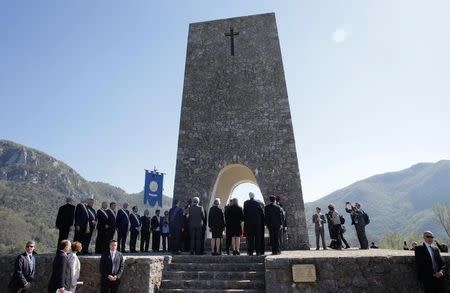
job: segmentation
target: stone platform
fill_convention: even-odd
[[[263,257],[233,256],[195,256],[185,255],[177,256],[146,254],[125,254],[125,271],[119,292],[265,292],[334,292],[421,292],[416,276],[413,251],[397,251],[376,249],[366,250],[349,249],[341,251],[328,250],[324,251],[288,251],[276,256],[267,255]],[[80,256],[81,272],[80,281],[85,281],[83,286],[77,293],[100,293],[99,256]],[[34,292],[46,292],[46,288],[51,272],[51,265],[54,255],[38,255],[36,259],[37,265],[36,280]],[[15,256],[0,256],[0,292],[7,292],[7,284],[13,269]],[[446,267],[450,267],[450,254],[442,254]],[[450,289],[449,275],[446,271],[447,285]],[[311,268],[315,274],[315,280],[311,279]],[[293,275],[293,267],[298,271]]]

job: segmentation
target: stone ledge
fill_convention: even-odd
[[[416,271],[413,251],[395,251],[378,249],[368,250],[359,250],[351,249],[340,251],[331,250],[321,251],[287,251],[280,255],[266,257],[266,292],[383,292],[421,292],[420,285],[416,279]],[[292,268],[296,264],[312,264],[316,267],[317,278],[316,282],[306,283],[297,283],[293,281]],[[448,268],[450,264],[450,255],[446,253],[441,255]],[[447,282],[449,282],[449,276],[447,271]]]
[[[168,260],[168,256],[131,255],[127,254],[124,257],[125,268],[120,287],[120,292],[155,292],[155,289],[159,287],[161,283],[162,272],[164,265]],[[100,274],[99,270],[100,256],[95,254],[94,256],[79,256],[81,264],[80,281],[84,282],[83,286],[76,291],[80,293],[95,292],[100,292]],[[46,292],[49,278],[50,278],[52,263],[54,256],[53,254],[45,254],[41,255],[36,255],[36,262],[37,264],[35,285],[32,292]],[[7,287],[14,268],[14,263],[16,256],[0,256],[0,278],[8,281],[0,283],[0,292],[8,292]]]

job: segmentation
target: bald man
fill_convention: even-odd
[[[415,258],[418,271],[418,280],[422,283],[425,293],[436,293],[445,292],[444,273],[444,264],[442,259],[438,248],[432,246],[434,236],[431,231],[425,231],[423,234],[423,238],[424,242],[423,245],[417,246],[415,249]]]

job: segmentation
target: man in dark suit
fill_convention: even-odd
[[[270,243],[272,250],[272,255],[276,255],[281,253],[279,240],[279,236],[280,230],[283,224],[283,212],[281,208],[275,203],[276,197],[274,196],[269,196],[270,203],[265,206],[265,221],[269,231],[270,239]]]
[[[138,213],[138,208],[139,207],[135,206],[132,208],[132,212],[130,216],[130,252],[136,252],[136,244],[137,238],[139,234],[140,228],[141,226],[140,217]]]
[[[20,293],[31,292],[32,288],[32,284],[34,280],[35,270],[35,258],[33,254],[35,247],[35,241],[28,241],[25,248],[25,252],[17,256],[15,263],[14,269],[14,273],[8,287],[11,293]]]
[[[91,197],[87,199],[86,209],[87,208],[89,216],[89,220],[88,221],[89,228],[85,236],[85,241],[82,245],[82,254],[89,254],[89,246],[91,241],[92,235],[96,227],[97,223],[97,217],[95,209],[93,207],[94,201],[93,197]]]
[[[263,251],[261,245],[261,226],[264,226],[264,212],[261,206],[254,198],[255,196],[253,192],[249,192],[249,200],[244,201],[244,210],[243,208],[244,216],[244,221],[246,226],[247,232],[247,239],[248,247],[247,254],[251,256],[256,249],[256,255],[261,255]]]
[[[130,217],[129,219],[130,214],[128,210],[127,211],[128,205],[128,203],[124,203],[122,208],[118,210],[117,214],[116,223],[118,235],[117,238],[118,246],[118,250],[122,252],[123,253],[125,253],[125,247],[127,235],[130,227]]]
[[[116,221],[117,215],[115,210],[116,208],[116,204],[115,202],[111,202],[109,206],[111,206],[107,210],[108,218],[107,239],[105,242],[105,246],[103,250],[108,251],[110,242],[114,237],[114,235],[116,231]]]
[[[62,206],[59,208],[56,220],[56,227],[59,231],[59,235],[57,244],[59,244],[62,240],[67,239],[69,238],[69,234],[70,230],[74,223],[74,217],[75,207],[72,203],[72,197],[67,197],[66,200],[66,204]]]
[[[107,202],[102,202],[102,204],[101,208],[97,210],[97,236],[95,248],[95,253],[100,254],[106,253],[108,244],[111,239],[108,239],[108,230],[109,226],[108,223]]]
[[[194,197],[191,205],[189,209],[189,228],[191,240],[191,254],[201,254],[202,252],[201,250],[202,232],[203,227],[206,223],[206,218],[204,210],[199,204],[199,197]]]
[[[423,245],[417,246],[415,249],[415,257],[418,273],[418,279],[423,285],[425,293],[441,293],[445,292],[444,273],[445,267],[439,251],[436,247],[431,246],[433,242],[434,237],[431,231],[424,231],[423,236],[424,241]]]
[[[58,251],[53,261],[53,268],[52,272],[48,286],[48,293],[54,293],[58,290],[58,293],[63,293],[66,289],[66,291],[70,290],[71,284],[71,280],[72,272],[71,267],[68,261],[67,254],[71,248],[71,242],[68,240],[62,240],[58,247]]]
[[[103,254],[100,260],[101,286],[101,293],[114,293],[118,292],[118,288],[120,284],[120,280],[122,276],[124,269],[123,255],[117,250],[118,244],[116,240],[111,240],[109,246],[109,251]]]
[[[181,242],[182,230],[184,218],[183,215],[183,211],[181,207],[180,206],[179,200],[174,200],[174,205],[169,211],[169,229],[171,236],[171,244],[172,254],[180,254]]]
[[[76,241],[80,242],[84,245],[86,243],[87,235],[90,231],[89,220],[90,216],[87,207],[87,199],[89,198],[85,198],[76,206],[75,211],[75,230],[74,241]]]
[[[152,251],[154,252],[158,252],[160,248],[160,244],[162,225],[162,219],[160,216],[160,211],[158,208],[155,212],[155,216],[153,216],[151,220],[152,238]]]
[[[140,218],[141,226],[141,232],[140,251],[143,252],[148,252],[149,248],[150,236],[150,223],[151,219],[149,215],[150,212],[147,208],[144,212],[144,215]]]

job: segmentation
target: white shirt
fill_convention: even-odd
[[[112,263],[112,272],[110,273],[115,274],[116,270],[115,263],[114,261],[116,256],[117,251],[110,251]]]
[[[433,271],[434,272],[438,272],[439,268],[438,267],[434,256],[434,252],[432,246],[430,244],[426,243],[425,242],[425,246],[426,246],[429,253],[432,261]]]

